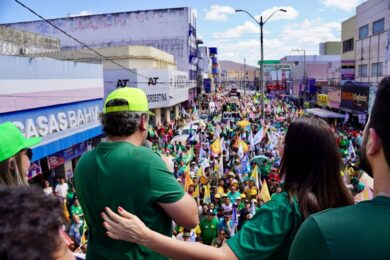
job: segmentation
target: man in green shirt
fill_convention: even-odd
[[[166,236],[172,236],[172,219],[179,225],[189,228],[195,227],[199,223],[195,201],[183,190],[158,154],[141,145],[145,142],[148,131],[149,112],[146,94],[140,89],[124,87],[113,91],[106,99],[101,117],[103,129],[108,138],[109,142],[100,143],[95,149],[83,155],[77,165],[75,176],[75,185],[78,197],[83,210],[85,219],[89,228],[87,259],[164,259],[166,258],[143,246],[126,242],[113,240],[106,235],[102,223],[101,214],[106,206],[116,211],[120,207],[126,209],[141,218],[148,227]]]
[[[213,211],[209,210],[207,213],[207,217],[203,219],[202,220],[200,224],[201,231],[203,242],[204,244],[211,245],[212,240],[217,237],[218,221],[218,220],[214,215]]]
[[[309,217],[302,225],[293,242],[290,253],[290,259],[297,259],[301,260],[310,259],[390,259],[390,227],[389,223],[390,209],[390,122],[389,118],[390,110],[390,79],[388,76],[380,83],[370,117],[364,132],[360,159],[362,168],[374,178],[374,193],[376,197],[370,201],[365,201],[349,207],[327,210]]]

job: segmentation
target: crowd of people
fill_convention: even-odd
[[[303,246],[311,239],[309,232],[316,227],[306,223],[320,220],[311,217],[316,213],[332,208],[340,208],[371,199],[380,192],[386,196],[385,184],[379,192],[374,190],[371,171],[377,169],[368,163],[365,155],[359,157],[358,150],[365,152],[370,144],[372,157],[381,149],[388,161],[388,143],[383,135],[386,127],[379,124],[377,118],[369,133],[358,126],[342,121],[326,121],[311,116],[285,96],[265,96],[265,115],[261,114],[260,95],[249,95],[233,100],[227,92],[200,96],[189,109],[182,111],[182,117],[155,126],[149,125],[151,113],[144,93],[140,89],[122,88],[113,92],[107,97],[101,117],[103,128],[108,140],[83,156],[78,163],[74,179],[58,178],[53,186],[46,180],[42,191],[21,189],[19,193],[39,193],[35,199],[51,206],[61,207],[62,217],[58,217],[58,209],[53,211],[53,226],[58,232],[46,230],[54,243],[51,250],[43,251],[39,257],[56,255],[63,249],[63,256],[70,256],[64,245],[76,252],[87,252],[87,259],[107,259],[164,258],[163,255],[174,258],[244,259],[250,257],[258,259],[287,259],[289,255],[296,259],[305,259]],[[40,138],[26,139],[14,125],[8,122],[0,125],[0,184],[11,187],[28,186],[27,174],[32,154],[30,147],[40,143]],[[6,239],[23,228],[22,216],[12,219],[12,206],[3,206],[0,213],[8,214],[7,221],[13,221],[16,228],[12,232],[5,228],[0,234],[1,240]],[[9,254],[19,254],[2,245],[0,253],[6,259],[13,259]],[[390,85],[385,80],[382,84],[382,100],[387,99]],[[7,199],[15,191],[2,187],[0,196]],[[31,217],[40,227],[46,220],[31,213]],[[373,109],[382,116],[385,105],[383,101]],[[27,199],[19,198],[28,211],[31,206]],[[326,259],[332,258],[325,249],[321,248]],[[297,233],[301,240],[293,241]],[[22,245],[31,248],[35,243]],[[303,222],[305,229],[299,231]],[[317,251],[311,250],[312,257]],[[390,255],[385,251],[381,256]]]

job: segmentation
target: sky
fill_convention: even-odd
[[[292,49],[306,49],[306,55],[319,55],[319,43],[327,41],[341,41],[341,22],[355,15],[357,6],[365,0],[233,0],[215,1],[195,0],[191,1],[185,0],[98,0],[19,0],[44,17],[49,18],[128,11],[176,7],[191,7],[197,15],[197,34],[203,41],[205,46],[219,48],[219,60],[230,60],[243,63],[244,57],[248,65],[256,65],[260,55],[259,26],[245,13],[236,13],[234,9],[242,9],[248,11],[258,20],[261,15],[265,21],[274,10],[282,8],[288,12],[277,12],[263,25],[264,39],[264,59],[279,59],[288,55],[299,55],[303,52],[293,52]],[[39,19],[13,0],[0,0],[0,24],[25,21],[30,21]]]

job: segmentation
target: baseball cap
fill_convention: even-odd
[[[0,124],[0,162],[5,160],[13,156],[22,150],[30,147],[36,145],[41,142],[41,138],[39,137],[25,138],[23,134],[20,131],[13,123],[9,122],[4,122],[6,123]]]
[[[183,237],[191,237],[191,236],[190,232],[184,232],[183,235]]]
[[[149,107],[147,98],[145,92],[141,89],[137,88],[126,87],[120,88],[115,90],[108,95],[105,101],[103,109],[103,113],[118,112],[145,112],[150,115],[155,115],[149,111]],[[107,103],[115,99],[119,99],[127,101],[128,105],[122,105],[106,107]]]

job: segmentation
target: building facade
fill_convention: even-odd
[[[330,41],[328,42],[320,43],[319,48],[319,54],[322,55],[340,55],[342,50],[342,43],[339,41]]]
[[[188,74],[190,88],[196,88],[197,52],[197,41],[196,20],[194,12],[189,8],[185,7],[183,8],[176,8],[136,11],[123,12],[84,16],[52,19],[50,21],[89,46],[98,48],[103,47],[138,45],[154,47],[174,55],[178,70],[187,72]],[[83,47],[72,39],[68,37],[44,21],[32,21],[19,23],[5,24],[6,26],[26,31],[32,32],[57,38],[61,40],[61,49],[66,50],[79,49]]]
[[[0,56],[0,123],[11,121],[23,132],[26,137],[33,137],[38,136],[42,137],[42,142],[33,149],[32,168],[30,172],[30,178],[43,173],[51,177],[71,177],[78,157],[100,141],[102,132],[98,115],[102,110],[104,92],[103,87],[103,70],[101,65],[61,61],[45,58],[32,58],[9,56]]]
[[[4,26],[0,26],[0,55],[28,55],[36,53],[44,52],[57,51],[60,49],[60,40],[55,38],[45,36],[33,33],[17,30]]]

